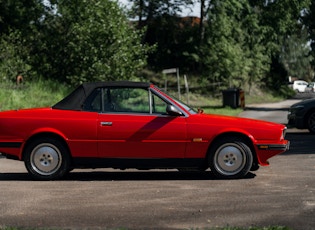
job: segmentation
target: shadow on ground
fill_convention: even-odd
[[[215,178],[211,171],[201,172],[189,172],[167,171],[134,171],[130,172],[126,171],[121,171],[120,170],[107,172],[108,171],[89,171],[79,172],[77,171],[71,172],[64,178],[60,181],[168,181],[172,180],[176,181],[187,180],[220,180]],[[33,179],[26,173],[0,173],[0,181],[33,181]],[[245,178],[240,180],[248,179],[252,179],[257,176],[252,173],[248,173]]]

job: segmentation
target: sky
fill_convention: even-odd
[[[200,4],[198,3],[194,5],[192,9],[183,9],[183,11],[181,15],[184,16],[195,16],[200,17]],[[128,2],[128,0],[119,0],[117,1],[128,8],[128,5],[129,7],[131,3]]]

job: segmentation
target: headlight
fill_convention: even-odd
[[[289,112],[288,110],[288,115],[295,114],[299,111],[304,109],[304,106],[302,105],[296,105],[298,106],[294,106],[290,107]]]
[[[296,106],[292,106],[289,111],[294,112],[294,111],[298,111],[304,109],[304,106],[302,105],[298,105]]]
[[[286,135],[287,129],[287,127],[285,127],[282,131],[281,141],[282,140],[284,140]]]

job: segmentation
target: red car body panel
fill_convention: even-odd
[[[186,120],[184,117],[162,117],[151,115],[131,115],[123,114],[119,115],[109,114],[99,114],[98,137],[99,143],[98,148],[100,157],[136,158],[147,158],[148,156],[151,158],[183,158],[185,155],[185,151],[187,139]],[[100,122],[111,122],[110,126],[106,125],[102,126]],[[169,154],[169,149],[172,149],[172,154]]]
[[[280,124],[243,118],[195,113],[191,113],[185,106],[162,92],[151,84],[148,90],[158,94],[165,100],[182,110],[182,116],[171,116],[163,114],[142,114],[125,112],[121,113],[103,113],[90,111],[52,108],[29,109],[0,112],[0,152],[12,158],[23,160],[23,153],[26,143],[37,135],[52,134],[64,140],[73,159],[93,158],[98,159],[197,159],[206,160],[209,149],[214,141],[219,138],[228,135],[235,134],[247,137],[251,144],[254,157],[260,165],[268,165],[269,158],[286,150],[289,143],[284,138],[284,131],[286,127]]]
[[[97,114],[89,112],[70,111],[62,110],[56,110],[49,108],[45,108],[41,109],[34,109],[18,110],[5,112],[1,112],[0,129],[5,130],[6,135],[4,136],[2,131],[0,137],[0,143],[15,142],[25,143],[28,139],[37,134],[44,133],[52,133],[61,136],[68,144],[73,153],[73,157],[81,157],[90,156],[98,157],[97,150]],[[22,154],[23,144],[19,150],[12,148],[4,150],[0,148],[0,152],[16,155],[22,161]]]
[[[208,148],[210,143],[217,137],[223,134],[228,133],[240,133],[245,135],[249,137],[253,143],[257,154],[258,161],[260,165],[268,165],[267,160],[273,156],[283,152],[283,150],[270,150],[257,147],[263,145],[287,145],[289,141],[279,138],[283,129],[283,125],[262,121],[251,119],[239,118],[235,117],[214,115],[200,114],[189,116],[188,121],[188,132],[189,134],[188,139],[192,140],[197,137],[205,143],[206,143],[201,150],[199,157],[203,157]],[[188,153],[192,153],[197,146],[202,147],[196,142],[191,142],[187,149]],[[280,131],[271,133],[269,131],[271,129]],[[255,139],[252,134],[252,133],[255,133]],[[187,153],[187,157],[193,157],[188,155]]]
[[[283,151],[280,150],[269,150],[257,148],[257,145],[277,144],[282,145],[288,144],[286,140],[279,140],[275,138],[280,135],[282,125],[261,121],[224,116],[197,114],[186,117],[167,117],[121,114],[117,115],[113,114],[99,114],[91,112],[85,112],[61,110],[56,110],[49,108],[42,109],[33,109],[10,111],[1,113],[1,129],[8,131],[5,136],[0,135],[0,143],[24,143],[31,137],[39,133],[53,133],[58,135],[65,139],[68,144],[73,157],[94,157],[143,158],[204,158],[211,142],[214,139],[219,135],[226,133],[241,133],[249,137],[253,141],[260,165],[268,165],[267,160],[271,157]],[[21,161],[23,144],[20,149],[10,148],[0,148],[1,152],[17,156]],[[270,133],[269,129],[279,129],[279,133]],[[112,122],[110,126],[105,125],[101,126],[101,122]],[[255,140],[251,133],[255,129]],[[169,149],[172,149],[172,154],[169,154]]]

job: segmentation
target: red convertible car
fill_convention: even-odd
[[[0,152],[9,159],[24,161],[27,170],[34,179],[45,180],[52,180],[60,178],[75,168],[109,168],[124,169],[128,168],[145,169],[152,169],[205,170],[209,168],[216,177],[227,179],[242,178],[250,171],[257,170],[261,166],[268,165],[269,158],[288,149],[289,142],[284,139],[286,127],[280,124],[242,118],[205,114],[194,110],[183,103],[166,94],[152,84],[135,82],[101,82],[82,84],[68,96],[54,106],[48,108],[26,109],[0,112]]]

